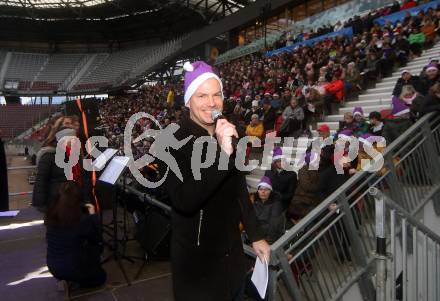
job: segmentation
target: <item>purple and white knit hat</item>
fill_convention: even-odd
[[[261,188],[259,187],[264,187],[269,189],[272,190],[272,183],[269,177],[265,176],[263,176],[260,180],[259,185],[258,183],[257,189]]]
[[[275,147],[273,151],[273,156],[272,161],[275,161],[283,158],[283,156],[282,149],[279,147]]]
[[[220,78],[214,72],[211,66],[202,61],[197,61],[193,63],[186,62],[183,67],[185,72],[184,81],[184,101],[186,105],[199,86],[205,81],[211,78],[215,78],[219,83],[221,88],[222,96],[223,98],[223,86]]]
[[[429,64],[426,69],[426,71],[437,70],[438,70],[438,66],[435,64]]]
[[[363,109],[360,107],[355,107],[353,111],[353,116],[359,115],[364,116]]]

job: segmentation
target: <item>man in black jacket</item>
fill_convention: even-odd
[[[0,133],[0,211],[5,211],[9,210],[8,188],[7,171],[7,164],[5,151],[3,142],[1,138],[1,130]]]
[[[185,63],[185,104],[189,109],[189,114],[179,123],[180,127],[174,135],[177,140],[192,139],[179,149],[171,151],[171,155],[177,160],[182,175],[180,179],[175,173],[170,172],[165,182],[165,187],[172,203],[172,221],[171,260],[174,294],[175,300],[203,301],[208,300],[242,300],[246,271],[246,267],[239,226],[242,223],[255,251],[259,257],[269,259],[270,249],[259,228],[253,207],[249,199],[244,174],[234,167],[234,151],[231,141],[233,136],[238,136],[234,126],[225,119],[219,119],[215,125],[211,115],[213,110],[222,111],[223,105],[222,83],[210,66],[203,62]],[[194,159],[204,161],[193,156],[193,151],[197,146],[199,137],[210,137],[209,143],[215,143],[216,153],[209,152],[203,143],[201,158],[208,160],[208,157],[214,155],[214,164],[206,168],[200,168],[200,176],[196,178],[193,167]],[[219,154],[228,158],[226,171],[219,169]]]
[[[415,90],[419,93],[423,94],[426,93],[423,84],[421,80],[418,76],[413,76],[409,70],[403,70],[401,73],[401,78],[399,78],[394,88],[392,95],[395,96],[400,97],[401,92],[404,85],[409,85],[413,86]]]

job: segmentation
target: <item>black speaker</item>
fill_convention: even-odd
[[[133,214],[136,226],[136,239],[149,257],[157,259],[168,259],[170,255],[171,221],[170,217],[166,214],[160,208],[150,207],[144,212],[136,210]]]

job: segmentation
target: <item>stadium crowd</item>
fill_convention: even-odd
[[[311,125],[332,113],[346,101],[355,99],[360,92],[375,85],[380,79],[391,75],[396,68],[405,66],[410,59],[420,56],[422,50],[432,46],[436,40],[440,17],[440,9],[430,9],[413,16],[407,14],[405,18],[395,24],[388,22],[382,27],[374,22],[375,18],[413,6],[414,1],[407,1],[401,6],[396,2],[391,6],[371,13],[363,17],[356,16],[343,24],[339,22],[331,29],[336,31],[339,27],[353,26],[354,36],[323,40],[310,47],[302,47],[293,51],[270,57],[262,53],[246,56],[218,66],[218,72],[224,83],[225,106],[223,114],[234,123],[241,135],[255,136],[261,139],[274,130],[279,136],[312,137]],[[371,135],[384,136],[388,145],[414,123],[421,115],[439,108],[440,87],[439,80],[439,58],[433,56],[420,74],[412,74],[407,70],[403,71],[393,91],[392,105],[389,110],[371,113],[366,117],[361,106],[344,115],[335,136],[354,136],[366,141]],[[280,157],[275,155],[272,170],[266,172],[267,178],[263,178],[254,197],[256,206],[263,200],[282,197],[281,205],[274,211],[267,208],[279,202],[271,200],[259,209],[259,215],[264,222],[276,220],[268,216],[268,212],[287,212],[290,222],[302,218],[360,168],[360,160],[343,164],[345,175],[337,175],[331,146],[322,150],[319,170],[314,171],[304,167],[297,174],[283,170]],[[101,117],[108,137],[113,144],[121,148],[124,125],[133,113],[142,111],[152,114],[163,127],[178,121],[187,110],[183,105],[181,82],[170,83],[147,86],[138,94],[110,98],[101,104]],[[137,123],[133,133],[134,139],[147,129],[158,127],[146,119]],[[139,157],[147,152],[152,140],[133,144],[134,155]],[[319,135],[325,138],[333,134],[325,123],[318,128]],[[268,228],[272,242],[278,236],[279,230],[272,227]],[[312,37],[326,32],[326,28],[307,34]],[[270,198],[261,191],[266,189],[272,190]],[[368,157],[363,150],[361,141],[360,157]],[[306,161],[312,156],[307,152]],[[287,42],[282,40],[279,46]]]
[[[387,23],[382,27],[374,22],[375,18],[406,8],[413,7],[414,1],[406,1],[401,7],[397,1],[391,6],[362,17],[356,16],[343,24],[339,22],[331,28],[322,28],[303,36],[311,37],[346,26],[352,26],[354,34],[351,38],[342,36],[322,41],[310,46],[298,48],[291,52],[268,57],[263,52],[246,56],[218,66],[218,73],[224,84],[224,114],[236,127],[240,135],[256,136],[261,139],[273,132],[282,137],[312,137],[311,127],[325,116],[332,114],[348,100],[355,100],[362,91],[373,86],[382,78],[389,76],[398,67],[404,67],[408,61],[421,55],[423,50],[433,46],[437,39],[440,22],[440,8],[421,11],[415,16],[408,15],[396,24]],[[326,146],[321,150],[318,170],[309,169],[309,165],[316,161],[316,154],[308,149],[305,155],[305,166],[297,172],[285,170],[281,147],[274,148],[272,168],[267,171],[258,184],[256,192],[250,193],[259,220],[269,242],[273,242],[289,227],[294,225],[361,168],[361,159],[369,157],[363,148],[368,145],[383,150],[368,140],[371,136],[383,136],[389,145],[425,113],[440,110],[440,54],[426,62],[426,66],[420,74],[413,74],[407,70],[403,71],[393,90],[392,107],[381,112],[371,112],[367,118],[360,106],[345,114],[335,134],[324,123],[317,130],[320,137],[358,137],[360,142],[360,151],[357,159],[350,162],[343,160],[343,154],[334,154],[334,145]],[[110,145],[122,151],[125,126],[131,115],[138,112],[147,112],[157,120],[157,124],[145,118],[138,121],[132,133],[133,140],[149,129],[157,129],[178,121],[188,112],[183,104],[182,81],[142,86],[139,93],[112,97],[100,103],[100,121]],[[136,159],[147,153],[153,140],[147,139],[132,144],[132,149]],[[148,177],[161,177],[153,163],[143,170]],[[281,40],[277,46],[284,46],[289,41]],[[338,167],[343,168],[344,174],[337,174]],[[249,153],[253,151],[258,154],[258,150],[249,148]],[[72,125],[66,124],[64,128],[72,128]],[[333,204],[328,210],[336,210]],[[48,132],[55,134],[49,127]]]

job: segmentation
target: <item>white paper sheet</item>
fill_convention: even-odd
[[[255,264],[253,273],[251,279],[251,280],[254,284],[261,298],[264,299],[266,294],[269,276],[268,271],[268,265],[266,261],[263,262],[257,257]]]
[[[129,161],[129,157],[121,156],[115,156],[110,162],[100,177],[99,180],[110,184],[115,184],[124,169],[127,165]]]
[[[109,148],[110,149],[107,149],[93,161],[92,166],[94,169],[99,171],[103,169],[108,160],[109,160],[118,152],[116,151],[118,150]]]
[[[15,217],[19,212],[19,210],[14,210],[10,211],[0,211],[0,217]]]

